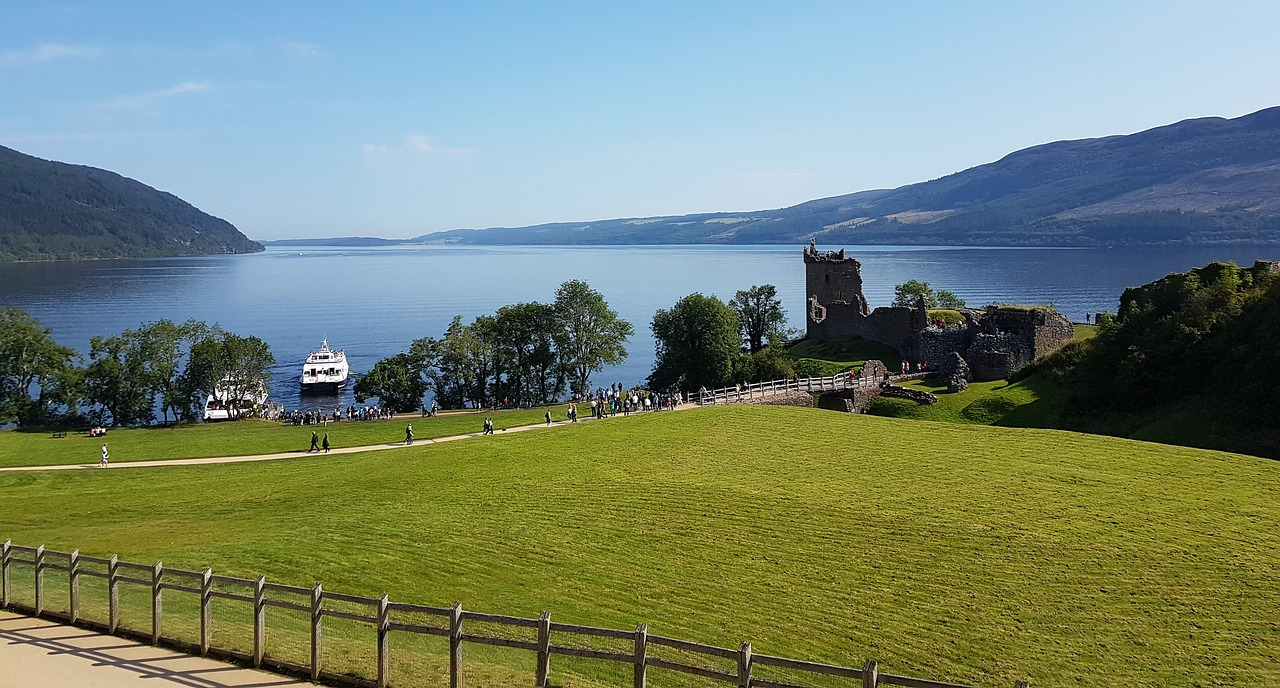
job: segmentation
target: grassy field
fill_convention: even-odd
[[[195,424],[164,428],[111,429],[106,438],[91,438],[85,433],[68,433],[67,438],[53,438],[48,431],[0,431],[0,467],[97,463],[102,443],[107,442],[112,463],[218,456],[238,456],[308,450],[312,430],[322,435],[328,432],[333,448],[404,442],[406,424],[412,424],[415,438],[422,439],[481,432],[483,417],[493,417],[496,430],[544,422],[546,408],[493,412],[462,412],[442,413],[434,418],[422,418],[415,414],[406,414],[393,420],[331,423],[327,426],[287,426],[277,422],[254,420]],[[567,406],[561,405],[551,408],[555,420],[564,420]]]
[[[1060,388],[1038,377],[1032,377],[1013,384],[1003,381],[980,382],[970,383],[968,390],[958,393],[948,393],[946,383],[936,377],[906,382],[901,385],[935,394],[939,400],[937,404],[924,406],[909,400],[885,397],[876,398],[866,411],[873,415],[918,420],[1011,427],[1053,427],[1059,420],[1064,410],[1065,398]]]
[[[901,355],[891,347],[864,339],[851,337],[834,339],[817,342],[805,340],[789,348],[785,356],[790,359],[798,375],[802,377],[826,377],[860,368],[867,360],[878,359],[885,363],[891,370],[897,370],[901,362]]]
[[[1022,677],[1037,685],[1279,685],[1280,664],[1280,463],[1250,457],[1055,431],[919,422],[791,408],[742,406],[659,414],[395,451],[159,470],[0,474],[0,539],[193,568],[305,585],[321,580],[326,589],[431,604],[460,600],[470,609],[531,616],[550,609],[557,620],[628,629],[645,620],[653,633],[731,647],[748,639],[756,652],[856,665],[874,657],[887,672],[1006,687]],[[467,651],[474,686],[532,682],[529,653]],[[552,662],[556,684],[587,685],[618,677],[586,663]],[[438,676],[443,648],[422,646],[415,660],[427,676]]]

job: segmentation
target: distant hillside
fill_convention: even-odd
[[[415,241],[497,244],[797,243],[813,238],[828,244],[1097,245],[1280,243],[1280,110],[1278,106],[1235,119],[1211,118],[1194,119],[1130,135],[1050,143],[1015,152],[998,161],[927,182],[816,200],[779,210],[625,219],[477,230],[455,230],[419,236]]]
[[[175,196],[105,170],[44,160],[0,146],[0,260],[48,260],[150,257],[254,252],[264,250],[227,222],[207,214]]]

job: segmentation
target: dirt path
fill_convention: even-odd
[[[177,686],[189,688],[303,688],[311,683],[180,653],[51,621],[0,611],[0,688],[86,688],[166,688]]]
[[[107,470],[134,468],[147,468],[280,460],[317,456],[312,452],[296,450],[287,452],[253,455],[141,461],[110,464]],[[416,439],[413,445],[407,445],[402,442],[332,449],[327,455],[343,454],[395,449],[482,437],[482,432],[471,433],[433,438]],[[98,463],[8,467],[0,468],[0,472],[50,471],[96,469],[100,468]],[[495,434],[502,434],[572,426],[570,421],[556,421],[550,424],[534,424],[497,430]],[[683,404],[671,410],[685,410],[699,407],[695,404]],[[578,422],[593,422],[592,417],[581,418]],[[631,415],[648,415],[656,412],[650,411]],[[623,416],[614,416],[610,420],[617,420]]]

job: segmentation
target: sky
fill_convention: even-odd
[[[257,239],[347,236],[410,237],[437,230],[786,207],[812,199],[937,178],[1048,141],[1129,133],[1198,116],[1236,117],[1280,103],[1280,1],[865,2],[845,1],[453,2],[82,2],[0,0],[0,144],[42,158],[109,169],[178,196]]]

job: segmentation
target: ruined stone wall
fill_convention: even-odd
[[[968,327],[964,325],[957,325],[940,328],[933,326],[918,332],[914,338],[912,354],[913,365],[921,361],[927,364],[929,369],[938,370],[948,361],[953,353],[966,354],[971,342],[971,335]]]
[[[1028,364],[1034,358],[1030,340],[1016,335],[979,334],[975,336],[964,356],[970,367],[972,381],[990,381],[1008,378],[1013,372]]]

